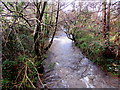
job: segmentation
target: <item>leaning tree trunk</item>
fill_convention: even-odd
[[[42,39],[42,35],[38,35],[41,34],[41,23],[44,12],[46,4],[48,3],[46,2],[43,3],[43,7],[41,13],[40,12],[40,8],[41,2],[39,3],[37,3],[36,6],[37,11],[36,16],[37,20],[36,23],[37,21],[37,26],[35,31],[34,40],[34,50],[37,57],[37,61],[40,61],[41,63],[39,71],[38,69],[39,73],[43,73],[44,72],[44,68],[42,64],[42,57],[41,59],[42,53],[41,54],[42,49],[41,51],[39,46],[40,44],[39,39]]]
[[[55,28],[53,33],[52,38],[49,44],[45,49],[46,50],[48,50],[51,46],[53,42],[54,37],[56,33],[58,24],[59,11],[60,9],[59,3],[58,1],[57,13],[56,18],[55,27],[53,28]]]

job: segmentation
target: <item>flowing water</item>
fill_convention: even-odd
[[[46,74],[45,79],[47,86],[51,88],[112,88],[119,87],[118,84],[119,86],[118,81],[119,83],[118,79],[116,79],[105,74],[107,73],[103,72],[95,65],[81,53],[80,49],[76,47],[72,41],[66,37],[66,34],[62,31],[58,31],[55,37],[52,45],[50,49],[49,48],[48,57],[46,60],[45,70]]]

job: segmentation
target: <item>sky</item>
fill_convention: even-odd
[[[75,1],[73,0],[61,0],[63,1],[67,4],[66,7],[65,9],[64,7],[64,11],[72,10],[72,8],[71,3]]]
[[[66,4],[66,9],[65,7],[63,11],[72,10],[72,5],[69,4],[76,1],[77,3],[77,1],[80,2],[80,1],[83,2],[101,2],[103,0],[59,0],[62,2],[66,2],[65,3],[69,5],[67,6]],[[112,0],[110,1],[114,3],[115,2],[120,1],[120,0]],[[108,3],[110,0],[106,0]]]
[[[14,1],[18,1],[19,2],[20,1],[30,2],[33,1],[33,0],[1,0],[1,1],[7,2],[9,1],[12,2],[13,1],[14,2]],[[77,0],[77,1],[85,1],[85,2],[98,2],[98,1],[102,1],[102,0]],[[76,0],[60,0],[61,2],[71,2]],[[52,1],[52,0],[38,0],[38,1]],[[111,0],[112,2],[120,1],[120,0]],[[55,0],[53,0],[54,2]],[[109,0],[107,0],[108,2]],[[35,0],[34,0],[35,1]],[[57,1],[57,0],[56,0]]]

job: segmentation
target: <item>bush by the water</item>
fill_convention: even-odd
[[[76,44],[82,51],[86,56],[87,57],[91,60],[98,65],[100,65],[102,69],[107,70],[107,71],[112,73],[112,74],[116,75],[120,74],[118,72],[120,68],[120,64],[119,66],[120,61],[117,58],[116,60],[115,53],[116,52],[111,52],[114,50],[110,50],[113,48],[109,49],[106,49],[104,45],[104,44],[101,39],[100,34],[97,34],[97,35],[93,32],[86,30],[82,31],[84,30],[79,30],[77,33],[75,39],[76,37]],[[110,47],[109,45],[109,48],[113,46],[113,45],[112,43]],[[109,57],[106,56],[109,54]]]

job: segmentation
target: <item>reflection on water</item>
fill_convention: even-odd
[[[50,49],[49,50],[48,64],[53,63],[55,63],[55,65],[50,73],[46,73],[51,75],[49,76],[53,76],[52,77],[46,80],[46,83],[49,87],[54,88],[95,88],[108,88],[117,87],[117,84],[113,85],[111,85],[111,83],[116,82],[119,82],[116,80],[114,80],[107,76],[102,72],[99,68],[92,64],[92,62],[85,57],[78,48],[74,46],[73,42],[69,39],[68,39],[63,31],[58,31],[55,37],[52,45]],[[47,70],[49,69],[48,67]],[[112,82],[110,83],[107,82]]]

